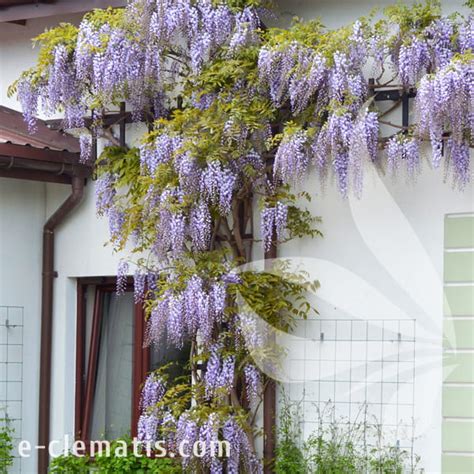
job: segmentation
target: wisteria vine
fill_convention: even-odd
[[[165,367],[150,374],[143,387],[138,434],[145,443],[165,438],[171,449],[181,442],[224,440],[231,444],[231,458],[221,459],[211,452],[183,458],[183,469],[193,472],[259,472],[263,469],[255,448],[255,418],[268,380],[251,357],[251,347],[261,345],[248,317],[236,303],[238,294],[243,294],[258,315],[279,329],[288,330],[294,317],[306,317],[310,307],[293,304],[313,283],[291,283],[272,274],[237,273],[235,267],[250,260],[256,240],[254,202],[260,201],[260,239],[264,252],[291,238],[318,235],[312,214],[297,205],[307,193],[294,194],[291,187],[302,182],[313,168],[323,180],[333,175],[341,195],[363,193],[364,166],[378,166],[395,175],[403,168],[413,178],[420,171],[425,141],[430,143],[433,167],[439,167],[443,160],[460,190],[470,182],[470,156],[474,133],[474,15],[443,16],[438,1],[428,1],[408,7],[400,5],[388,8],[382,21],[364,17],[343,28],[328,30],[318,21],[296,21],[289,30],[265,26],[269,5],[258,0],[131,0],[125,9],[96,10],[86,15],[78,27],[64,23],[36,38],[41,46],[37,66],[24,73],[10,91],[18,94],[29,128],[34,132],[36,114],[63,111],[65,127],[80,129],[81,160],[90,161],[93,138],[102,138],[109,143],[96,163],[97,212],[108,217],[111,237],[117,251],[131,241],[136,253],[135,301],[144,304],[147,314],[147,342],[191,349],[184,377],[170,380]],[[378,109],[373,93],[388,87],[416,95],[414,113],[418,120],[406,128],[386,121],[389,111]],[[124,101],[135,122],[147,122],[149,129],[136,148],[121,147],[112,126],[104,126],[104,116]],[[123,261],[118,270],[118,291],[123,291],[132,265]],[[382,136],[381,125],[396,128],[393,135]],[[85,116],[92,114],[92,124],[86,129]]]

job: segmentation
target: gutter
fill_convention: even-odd
[[[48,474],[49,454],[48,449],[50,438],[51,387],[51,365],[53,318],[53,301],[54,279],[58,276],[54,269],[54,243],[55,231],[79,204],[83,200],[84,190],[84,178],[73,176],[71,193],[68,197],[47,221],[43,228],[42,291],[41,316],[41,338],[40,371],[39,413],[38,434],[38,445],[45,448],[38,450],[38,474]]]
[[[84,178],[90,176],[90,169],[83,165],[55,162],[39,161],[13,156],[4,156],[0,154],[0,177],[9,178],[64,184],[70,184],[73,176],[81,176]]]

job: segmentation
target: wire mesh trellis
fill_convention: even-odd
[[[302,432],[306,438],[321,428],[321,423],[362,423],[373,427],[385,443],[410,452],[412,465],[416,464],[413,448],[415,432],[415,368],[416,324],[414,319],[322,319],[302,321],[297,335],[304,336],[304,344],[298,343],[296,347],[288,352],[291,380],[284,388],[291,402],[301,403],[303,410]],[[369,446],[381,440],[364,439],[364,443]]]
[[[7,424],[13,431],[14,445],[17,445],[22,436],[22,400],[23,378],[23,345],[24,311],[22,307],[8,306],[0,306],[0,419],[3,424]],[[14,461],[13,465],[9,472],[13,473],[17,473],[21,472],[21,460],[18,456]]]

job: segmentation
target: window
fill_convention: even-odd
[[[443,472],[474,472],[474,425],[472,421],[474,416],[474,243],[474,212],[464,213],[449,214],[445,216],[444,281],[444,318],[443,325],[444,339],[442,410],[443,417],[442,430],[442,458]]]
[[[79,279],[78,285],[76,376],[76,398],[75,431],[76,437],[83,440],[114,439],[129,433],[135,435],[139,411],[140,388],[150,367],[150,350],[144,347],[144,314],[142,306],[133,302],[132,281],[128,282],[127,291],[120,296],[115,293],[115,279]],[[159,365],[161,360],[155,360],[155,364]]]
[[[84,441],[103,439],[112,440],[127,434],[135,436],[139,414],[141,388],[148,372],[169,364],[168,374],[171,381],[182,375],[191,376],[184,368],[189,359],[190,347],[186,345],[181,351],[164,342],[149,348],[144,346],[145,334],[145,316],[142,304],[134,304],[133,287],[133,279],[128,279],[125,294],[116,295],[116,278],[86,278],[78,280],[77,323],[75,437]]]

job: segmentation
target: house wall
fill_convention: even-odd
[[[357,411],[357,402],[374,402],[371,413],[382,423],[395,422],[397,432],[393,437],[403,447],[412,445],[409,437],[413,435],[413,452],[421,456],[421,466],[428,472],[441,472],[442,430],[442,379],[444,223],[445,215],[474,211],[472,184],[462,192],[453,189],[449,179],[445,182],[444,170],[434,170],[429,166],[430,150],[425,146],[422,171],[415,183],[407,183],[402,175],[395,182],[381,170],[367,169],[362,199],[340,197],[333,182],[321,189],[320,181],[313,176],[302,187],[314,197],[308,207],[314,214],[322,217],[321,229],[325,238],[313,240],[305,239],[282,246],[279,255],[283,257],[296,257],[312,277],[320,280],[321,288],[313,300],[320,313],[317,319],[323,323],[302,322],[295,331],[301,339],[287,342],[287,368],[290,376],[283,388],[291,400],[301,403],[304,418],[303,431],[306,437],[317,428],[316,406],[322,409],[328,400],[334,405],[339,416],[349,418],[348,406],[352,405],[351,418]],[[340,363],[342,367],[352,367],[342,376],[336,365],[325,375],[320,361],[331,342],[320,342],[322,328],[334,328],[334,320],[343,320],[365,321],[379,329],[406,324],[415,319],[414,334],[401,334],[402,341],[415,339],[414,354],[400,353],[408,360],[415,359],[413,386],[397,384],[404,375],[395,367],[395,372],[390,375],[386,356],[381,372],[369,373],[370,382],[365,384],[365,395],[360,396],[360,384],[346,381],[363,362]],[[287,24],[295,15],[306,19],[320,16],[327,27],[336,27],[350,23],[357,16],[366,15],[372,7],[387,5],[394,2],[348,1],[333,2],[324,0],[317,2],[291,1],[278,2]],[[350,359],[354,358],[354,345],[375,346],[378,350],[399,344],[388,341],[359,342],[367,337],[351,334],[344,343],[334,342],[331,355],[337,360],[345,346],[350,346]],[[466,11],[461,0],[443,3],[443,12]],[[335,382],[339,395],[325,392],[324,388],[333,388],[332,381],[341,379],[345,382]],[[400,426],[406,425],[414,430],[401,434]],[[413,388],[413,398],[406,400],[407,388]],[[383,398],[386,388],[393,389],[394,393]],[[401,117],[394,116],[390,121],[401,123]],[[401,415],[406,408],[410,408],[404,420]],[[381,131],[386,135],[394,132],[385,128]],[[456,344],[451,333],[451,344],[456,348]]]
[[[419,426],[415,447],[427,472],[441,472],[441,375],[443,286],[443,227],[445,214],[474,211],[472,186],[460,193],[443,181],[443,170],[432,170],[424,163],[424,169],[416,185],[407,185],[404,180],[393,181],[379,173],[369,172],[363,198],[342,200],[330,181],[323,190],[316,177],[310,177],[303,187],[314,196],[309,208],[323,219],[321,226],[325,238],[313,240],[306,239],[283,246],[279,254],[284,257],[304,257],[307,270],[322,284],[315,301],[323,319],[351,318],[376,318],[416,319],[418,361],[414,404]],[[23,399],[24,405],[23,436],[36,444],[40,300],[41,225],[68,195],[68,186],[37,184],[11,180],[0,180],[0,238],[1,266],[0,305],[12,304],[25,306],[25,364]],[[75,311],[75,277],[114,275],[120,257],[104,244],[108,239],[106,222],[95,215],[93,183],[88,182],[84,202],[56,233],[56,269],[59,275],[55,282],[52,415],[51,436],[55,440],[74,432]],[[26,27],[0,23],[0,104],[19,109],[16,100],[6,97],[6,88],[25,68],[33,64],[36,51],[31,49],[30,38],[61,21],[78,21],[78,16],[31,20]],[[296,14],[305,18],[321,16],[325,24],[331,27],[349,22],[381,2],[343,0],[338,2],[322,0],[317,2],[289,0],[281,3],[286,21]],[[309,358],[315,345],[310,345],[306,354],[298,354],[298,347],[290,347],[289,359],[295,374],[304,373],[307,364],[300,359]],[[444,0],[447,12],[461,9],[462,0]],[[303,396],[302,384],[289,384],[294,400]],[[23,461],[23,472],[35,472],[35,458]],[[434,365],[425,370],[429,362],[423,352],[436,357]],[[139,135],[137,129],[128,127],[129,140]],[[303,337],[304,324],[296,332]],[[307,337],[317,338],[318,334],[305,333]],[[309,421],[304,430],[309,431],[312,427]]]
[[[285,245],[280,249],[279,256],[297,258],[298,263],[322,284],[313,300],[320,313],[316,318],[323,323],[302,322],[296,329],[299,339],[287,341],[286,378],[279,399],[282,404],[282,391],[292,400],[301,404],[303,416],[303,432],[306,437],[317,428],[316,406],[322,409],[329,400],[341,419],[353,417],[361,403],[375,400],[369,413],[385,424],[389,418],[398,426],[394,439],[403,447],[412,445],[410,436],[414,435],[413,452],[421,456],[420,466],[428,472],[441,472],[442,430],[442,400],[444,217],[448,214],[474,211],[472,184],[462,192],[453,189],[450,180],[444,181],[444,170],[434,170],[428,165],[430,150],[425,147],[423,169],[415,184],[406,182],[402,175],[394,182],[381,170],[367,169],[363,196],[361,200],[351,197],[345,200],[340,197],[333,183],[328,183],[322,190],[319,180],[313,176],[302,187],[314,197],[308,207],[314,214],[322,217],[321,229],[325,238],[315,240],[305,239]],[[329,374],[324,373],[323,350],[337,360],[344,346],[350,346],[349,353],[353,359],[355,344],[375,345],[382,350],[392,344],[378,340],[360,343],[366,336],[351,335],[344,343],[320,342],[321,332],[329,332],[337,320],[362,321],[379,328],[402,324],[415,319],[414,369],[413,386],[394,384],[405,375],[398,372],[390,374],[385,361],[385,372],[369,371],[370,382],[365,384],[366,393],[360,396],[360,384],[347,381],[364,362],[336,362]],[[295,16],[307,19],[320,16],[327,27],[336,27],[350,23],[357,16],[366,15],[372,7],[392,4],[394,2],[348,1],[335,2],[323,0],[316,3],[292,0],[279,2],[286,25]],[[461,0],[443,3],[443,12],[466,11]],[[394,393],[389,403],[383,399],[384,390],[393,384]],[[413,398],[403,407],[407,393],[406,388],[413,388]],[[337,369],[336,364],[353,368],[345,374]],[[335,384],[340,393],[333,396],[333,380],[342,380]],[[414,430],[401,434],[400,426],[406,425]],[[444,450],[450,453],[461,450],[444,445]],[[446,462],[443,472],[461,472],[449,469]],[[390,121],[398,123],[401,117],[394,116]],[[381,131],[386,135],[394,132],[385,128]],[[405,408],[410,408],[404,420],[402,414]],[[455,336],[451,335],[451,344],[456,347]],[[414,358],[402,350],[402,357]],[[402,332],[402,340],[411,336]]]
[[[45,184],[1,178],[0,184],[0,325],[5,325],[6,318],[14,326],[23,324],[23,328],[13,329],[2,328],[1,348],[2,352],[2,361],[14,361],[15,365],[2,364],[2,382],[9,382],[0,396],[0,412],[2,416],[6,412],[11,419],[23,418],[23,423],[14,420],[13,424],[17,431],[15,436],[36,441],[39,389],[38,376],[39,341],[40,325],[41,255],[42,238],[41,227],[45,217]],[[30,459],[23,463],[24,472],[35,472],[35,459]],[[14,375],[12,369],[18,366],[22,374]],[[14,335],[19,336],[16,340],[11,339]]]

